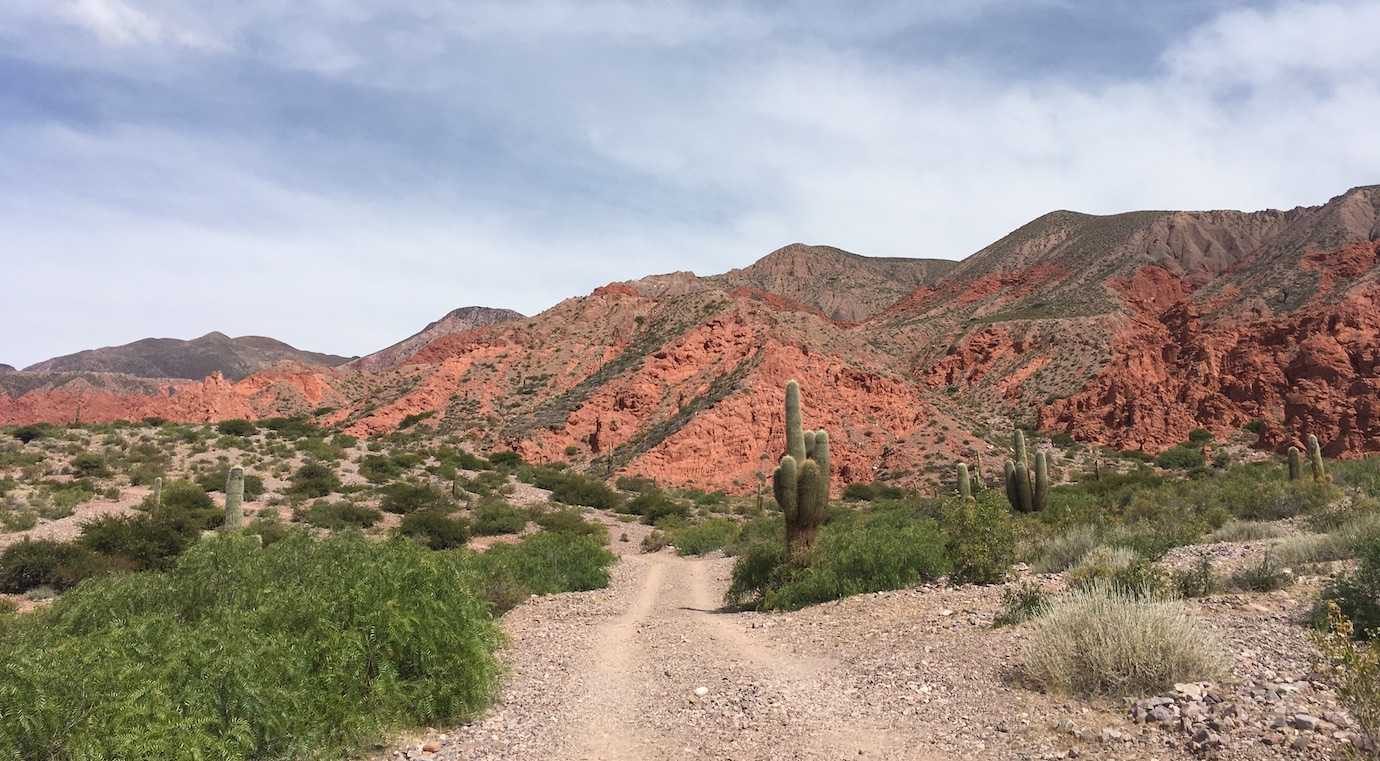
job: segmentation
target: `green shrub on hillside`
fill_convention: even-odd
[[[666,538],[667,543],[674,546],[678,554],[684,556],[696,556],[722,549],[731,544],[737,539],[740,524],[736,521],[725,518],[715,518],[680,528],[668,530]]]
[[[551,500],[571,505],[577,505],[608,509],[616,508],[621,500],[621,496],[602,481],[565,470],[558,470],[548,467],[535,467],[529,469],[526,475],[536,487],[551,490]]]
[[[216,425],[216,431],[223,436],[247,437],[257,434],[258,430],[257,426],[253,423],[244,419],[229,419],[221,422]]]
[[[227,463],[212,469],[197,476],[196,482],[205,492],[223,492],[227,483],[230,467]],[[248,501],[257,501],[264,491],[264,482],[260,476],[249,473],[245,473],[243,477],[244,483],[244,491],[243,498]]]
[[[74,476],[85,478],[100,478],[109,474],[104,457],[94,452],[82,452],[74,457],[70,463]]]
[[[380,511],[366,505],[361,505],[342,500],[333,502],[324,500],[318,500],[296,514],[298,519],[315,527],[335,531],[351,528],[369,528],[377,524],[384,517]]]
[[[328,466],[322,463],[314,461],[308,461],[301,466],[293,474],[290,480],[289,494],[298,498],[314,498],[325,497],[340,490],[342,484],[334,471]]]
[[[399,482],[383,487],[380,508],[386,512],[404,515],[421,510],[431,510],[437,512],[448,512],[456,509],[453,500],[446,494],[428,485]]]
[[[497,500],[490,500],[482,503],[475,509],[473,519],[474,532],[478,535],[494,535],[519,533],[526,527],[527,521],[526,513],[504,502]]]
[[[1380,634],[1380,537],[1360,548],[1359,565],[1354,572],[1332,580],[1321,594],[1321,600],[1315,614],[1315,620],[1320,624],[1325,622],[1328,602],[1334,604],[1343,616],[1352,622],[1357,639],[1369,639]]]
[[[450,515],[442,510],[428,508],[408,512],[403,518],[398,530],[401,535],[420,541],[432,550],[442,550],[463,547],[469,539],[470,533],[468,522],[462,518]]]
[[[675,499],[661,489],[641,493],[619,506],[619,512],[641,516],[643,524],[655,525],[667,518],[685,518],[689,516],[690,510],[689,506]]]
[[[167,758],[265,759],[272,758],[328,759],[349,756],[402,725],[423,726],[475,716],[496,690],[499,670],[493,654],[500,637],[471,582],[473,574],[463,558],[428,552],[404,542],[377,543],[347,536],[318,542],[299,534],[266,547],[231,535],[198,542],[169,573],[136,574],[93,581],[62,597],[46,612],[20,617],[0,634],[0,758],[48,758],[55,747],[67,758],[98,759]]]
[[[41,587],[47,587],[59,591],[70,588],[85,579],[111,570],[110,563],[89,550],[77,544],[47,540],[32,540],[27,538],[0,551],[0,592],[21,593]]]
[[[501,543],[473,557],[472,563],[479,580],[479,586],[494,603],[499,612],[506,610],[528,594],[550,594],[573,591],[583,591],[607,587],[609,580],[609,568],[616,559],[604,546],[602,541],[592,536],[565,532],[542,532],[528,537],[515,544]]]
[[[961,500],[947,505],[944,514],[943,529],[947,538],[946,551],[951,564],[950,578],[953,583],[993,584],[1004,580],[1015,558],[1015,531],[1011,515],[1000,496],[990,489],[982,498],[966,504]]]

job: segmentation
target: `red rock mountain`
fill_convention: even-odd
[[[444,336],[510,321],[523,319],[523,314],[512,310],[477,306],[456,308],[411,336],[384,349],[351,362],[350,367],[361,370],[377,370],[394,367],[406,361],[428,344]]]
[[[144,378],[165,378],[200,379],[218,373],[235,381],[283,362],[316,368],[329,368],[348,362],[350,358],[299,350],[276,339],[257,336],[229,337],[217,331],[194,339],[147,338],[123,345],[83,351],[46,360],[29,366],[24,370],[35,372],[79,372],[118,373]]]
[[[199,382],[153,383],[106,376],[18,373],[0,376],[0,421],[68,420],[79,402],[86,420],[148,415],[199,420],[335,409],[318,420],[361,435],[392,430],[409,414],[434,412],[425,424],[471,439],[478,448],[513,448],[533,459],[568,460],[599,475],[646,474],[666,482],[750,492],[781,449],[781,387],[793,376],[802,382],[806,420],[833,433],[838,484],[882,477],[911,482],[948,472],[954,460],[984,453],[989,478],[999,465],[998,448],[1014,422],[1126,449],[1160,450],[1184,440],[1196,426],[1228,435],[1257,420],[1259,447],[1278,450],[1315,432],[1334,456],[1380,450],[1380,185],[1354,189],[1320,206],[1281,211],[1135,212],[1101,217],[1064,211],[1044,215],[958,263],[868,259],[827,247],[789,246],[744,269],[708,278],[679,272],[608,285],[531,317],[422,337],[385,361],[323,371],[266,370],[233,383],[216,376]]]

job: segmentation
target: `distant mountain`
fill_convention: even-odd
[[[403,363],[424,347],[441,337],[524,318],[522,314],[513,310],[478,306],[468,306],[455,309],[428,325],[420,331],[386,348],[351,362],[350,367],[362,370],[376,370],[394,367]]]
[[[909,484],[951,483],[954,462],[979,463],[988,481],[998,479],[1013,425],[1124,450],[1158,452],[1185,441],[1195,428],[1278,453],[1316,434],[1330,457],[1380,453],[1380,186],[1357,187],[1318,206],[1262,211],[1137,211],[1103,216],[1058,210],[1041,216],[959,262],[868,258],[826,246],[788,245],[741,269],[708,277],[680,271],[603,286],[525,319],[504,310],[458,310],[397,345],[336,370],[263,371],[241,381],[159,382],[111,376],[14,373],[0,375],[0,424],[68,420],[79,404],[83,421],[150,417],[197,421],[321,412],[318,421],[359,436],[391,432],[409,420],[488,449],[513,450],[532,462],[559,460],[597,476],[645,475],[665,484],[751,493],[781,451],[782,388],[789,378],[800,382],[807,425],[829,430],[836,486],[879,479]],[[1061,473],[1075,465],[1056,456]]]
[[[7,373],[16,372],[16,368],[8,364],[0,363],[0,373]]]
[[[213,332],[196,339],[147,338],[123,345],[82,351],[45,360],[25,368],[25,372],[80,372],[117,373],[146,378],[201,379],[218,372],[231,380],[239,380],[258,371],[284,362],[317,368],[330,368],[348,362],[351,358],[300,350],[275,339],[257,336],[230,337],[220,332]]]

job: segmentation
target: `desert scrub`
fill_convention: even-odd
[[[528,517],[526,513],[500,500],[486,500],[475,508],[473,518],[473,527],[476,535],[486,535],[516,534],[522,532],[526,526]]]
[[[949,501],[943,512],[943,530],[946,536],[946,552],[950,562],[950,581],[954,583],[992,584],[1004,581],[1015,556],[1015,531],[1010,513],[1001,502],[1001,497],[997,490],[988,490],[980,499]]]
[[[315,527],[335,531],[351,528],[364,529],[374,527],[382,518],[382,512],[366,505],[359,505],[344,500],[332,502],[324,500],[318,500],[305,509],[296,511],[294,518]]]
[[[386,512],[404,515],[421,510],[431,510],[437,512],[448,512],[456,509],[454,501],[446,494],[428,485],[400,482],[391,484],[382,489],[382,496],[379,508]]]
[[[602,481],[565,470],[560,470],[550,467],[542,466],[525,468],[520,473],[520,477],[538,487],[551,491],[551,500],[567,504],[609,509],[617,508],[621,500],[621,496]]]
[[[1208,538],[1211,542],[1239,543],[1278,538],[1285,535],[1286,530],[1277,524],[1259,521],[1239,520],[1232,520],[1215,530]]]
[[[670,519],[683,519],[689,517],[690,509],[688,505],[679,501],[664,491],[657,489],[640,493],[632,499],[622,503],[617,508],[619,512],[640,516],[643,523],[650,525],[658,525]]]
[[[223,492],[226,486],[230,469],[229,464],[222,464],[197,476],[196,482],[205,492]],[[252,502],[258,500],[265,490],[264,483],[261,477],[248,473],[244,473],[244,500]]]
[[[1258,561],[1238,569],[1231,577],[1231,583],[1235,588],[1243,591],[1262,592],[1274,591],[1291,585],[1295,580],[1293,573],[1276,559],[1271,552],[1266,551]]]
[[[696,556],[719,550],[731,544],[737,539],[739,531],[739,522],[726,518],[713,518],[702,522],[666,531],[665,543],[674,546],[678,554],[684,556]]]
[[[923,582],[934,581],[949,571],[949,561],[945,551],[946,537],[934,520],[903,515],[897,514],[866,516],[828,523],[821,530],[815,545],[801,563],[787,562],[784,545],[772,540],[755,542],[737,559],[727,599],[731,604],[755,606],[764,609],[792,610],[857,594],[910,587]]]
[[[1071,589],[1084,590],[1100,586],[1105,586],[1133,596],[1146,595],[1156,596],[1163,595],[1170,587],[1170,581],[1164,572],[1126,547],[1103,547],[1096,548],[1068,572],[1068,584]]]
[[[22,593],[43,587],[59,591],[68,589],[90,576],[110,571],[110,564],[85,547],[73,543],[25,539],[4,549],[0,554],[0,593]]]
[[[1096,527],[1086,524],[1079,524],[1067,529],[1041,544],[1039,551],[1031,563],[1032,569],[1037,573],[1055,573],[1064,571],[1076,564],[1100,543]]]
[[[1178,682],[1207,680],[1216,676],[1221,649],[1210,633],[1188,614],[1181,602],[1143,593],[1134,595],[1104,583],[1071,592],[1053,602],[1046,614],[1037,619],[1023,651],[1024,671],[1029,680],[1049,692],[1059,693],[1118,696],[1156,694]]]
[[[1325,621],[1323,630],[1314,634],[1314,642],[1320,653],[1321,672],[1326,673],[1337,689],[1338,695],[1371,743],[1371,758],[1380,758],[1380,643],[1380,631],[1368,632],[1370,641],[1357,641],[1359,633],[1335,604],[1327,604],[1323,610]]]
[[[504,612],[530,593],[538,595],[605,588],[609,582],[609,568],[616,559],[598,538],[585,534],[557,532],[543,532],[528,537],[515,544],[499,543],[482,553],[468,553],[476,586],[494,605],[496,612]]]
[[[602,524],[586,520],[580,510],[568,507],[556,509],[549,509],[538,507],[532,510],[531,519],[546,532],[589,535],[604,544],[607,540],[607,530]]]
[[[244,419],[228,419],[217,424],[215,430],[223,436],[238,437],[245,437],[252,436],[258,433],[258,427],[253,423]]]
[[[290,480],[291,484],[288,491],[291,496],[298,498],[314,498],[325,497],[341,488],[340,480],[330,467],[322,463],[314,461],[308,461],[298,468],[293,474]]]
[[[994,628],[1019,624],[1041,615],[1047,611],[1050,604],[1049,595],[1036,583],[1028,580],[1003,588],[1001,598],[1001,609],[994,618],[993,624]]]
[[[1322,592],[1319,606],[1315,613],[1315,620],[1324,623],[1329,607],[1335,607],[1341,615],[1354,624],[1356,637],[1366,639],[1380,635],[1380,538],[1367,544],[1362,549],[1358,566],[1355,571],[1332,580]]]
[[[100,759],[154,758],[183,759],[341,758],[400,726],[421,726],[473,716],[487,704],[496,689],[498,670],[493,654],[500,638],[462,557],[424,551],[405,542],[372,542],[349,536],[317,541],[297,534],[264,548],[239,536],[219,536],[199,542],[170,572],[136,574],[92,581],[60,598],[49,610],[26,616],[0,634],[6,657],[0,665],[0,757],[39,758],[60,747],[69,758]]]
[[[420,509],[405,515],[398,529],[399,534],[419,542],[433,550],[443,550],[464,546],[469,539],[470,529],[468,522],[462,518],[449,515],[444,511],[436,509]]]

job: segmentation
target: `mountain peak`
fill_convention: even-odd
[[[393,367],[403,363],[427,345],[445,336],[507,322],[525,319],[524,315],[514,310],[481,306],[466,306],[451,310],[416,333],[386,348],[351,362],[351,367],[361,370],[378,370]]]

